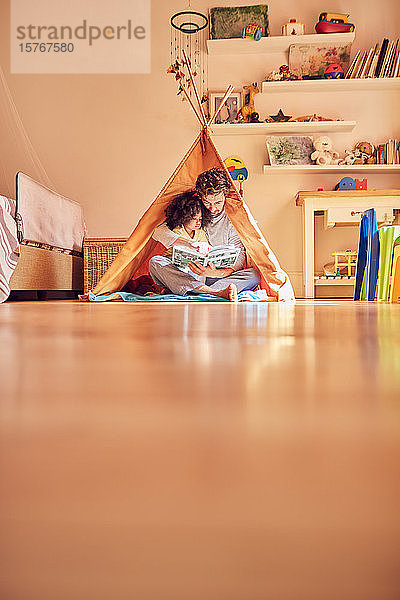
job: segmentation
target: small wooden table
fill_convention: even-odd
[[[325,225],[328,229],[338,223],[342,225],[357,225],[360,221],[361,213],[370,208],[376,208],[378,222],[392,222],[395,216],[393,211],[400,210],[400,190],[392,189],[390,190],[374,190],[368,191],[364,190],[348,191],[300,191],[296,197],[296,205],[302,207],[303,223],[303,277],[304,293],[306,298],[314,298],[315,293],[314,280],[315,275],[314,270],[315,241],[314,236],[315,227],[314,223],[315,213],[323,210],[325,214]]]

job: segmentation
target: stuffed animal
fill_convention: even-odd
[[[321,136],[314,140],[314,145],[315,151],[311,155],[311,159],[315,161],[319,165],[327,165],[331,164],[334,165],[338,163],[339,154],[332,149],[333,145],[331,139],[327,136]]]
[[[363,164],[375,164],[376,160],[375,155],[375,150],[374,146],[370,143],[365,141],[362,141],[355,145],[356,150],[360,153],[363,160]]]
[[[272,71],[266,76],[265,81],[279,81],[281,78],[280,73],[277,71]]]
[[[279,71],[273,71],[268,74],[266,78],[266,81],[284,81],[295,80],[299,79],[295,74],[291,73],[288,65],[281,65],[279,69]]]
[[[364,141],[361,142],[359,142],[355,145],[353,150],[345,150],[345,157],[339,161],[339,165],[369,164],[376,164],[375,151],[374,147],[371,143]]]
[[[254,96],[259,93],[258,85],[255,81],[254,83],[247,85],[243,86],[243,89],[247,91],[249,95],[247,103],[244,105],[242,107],[238,112],[236,119],[241,119],[245,122],[250,122],[252,113],[256,113],[254,103]]]

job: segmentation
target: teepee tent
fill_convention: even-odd
[[[0,193],[15,199],[15,174],[20,171],[31,176],[38,182],[51,189],[55,189],[35,149],[32,144],[22,121],[3,70],[0,64],[0,158]]]
[[[220,168],[230,175],[211,138],[210,126],[232,90],[232,85],[227,91],[218,109],[207,123],[193,78],[192,82],[199,106],[197,110],[184,88],[182,90],[201,124],[201,130],[193,144],[161,191],[140,220],[129,238],[109,268],[92,291],[96,295],[104,295],[119,291],[132,279],[146,271],[149,259],[156,253],[160,245],[152,239],[153,230],[165,221],[165,210],[173,197],[187,190],[194,189],[198,175],[214,167]],[[233,182],[225,204],[225,210],[246,249],[248,266],[257,267],[261,277],[261,287],[267,290],[268,295],[279,300],[288,300],[294,297],[293,290],[287,274],[283,271]]]

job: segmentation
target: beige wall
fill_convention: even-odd
[[[148,75],[9,75],[9,1],[0,0],[1,63],[23,123],[56,190],[83,204],[89,236],[126,236],[162,186],[192,141],[198,130],[197,123],[188,106],[177,98],[174,79],[165,73],[169,63],[169,18],[172,13],[185,7],[187,2],[152,1],[152,73]],[[297,190],[323,188],[331,189],[340,177],[333,175],[281,176],[261,174],[266,158],[265,141],[262,136],[215,137],[223,158],[234,153],[245,159],[250,171],[250,179],[246,186],[246,199],[283,267],[291,273],[297,292],[302,293],[300,279],[302,248],[301,212],[293,203]],[[354,133],[331,136],[340,152],[362,138],[377,142],[400,135],[398,116],[400,93],[346,93],[332,97],[322,94],[256,96],[256,107],[263,118],[281,108],[288,114],[298,115],[316,112],[327,116],[358,120]],[[385,37],[399,36],[400,10],[398,0],[386,0],[369,4],[361,0],[337,0],[333,9],[351,13],[351,19],[357,26],[355,49],[368,47]],[[263,78],[268,71],[287,61],[285,55],[270,58],[250,55],[245,57],[213,57],[209,62],[209,88],[220,90],[232,82],[239,90],[244,83]],[[270,5],[270,33],[278,36],[282,23],[292,16],[305,22],[307,33],[311,33],[320,11],[325,8],[318,0],[280,2],[273,0]],[[14,153],[13,170],[28,168],[22,149],[14,148],[13,139],[1,136],[2,157],[8,151]],[[369,175],[369,188],[400,187],[400,177]],[[200,0],[192,3],[194,10],[208,11],[209,3]],[[342,248],[342,234],[338,231],[332,249]],[[7,171],[2,183],[4,190],[11,184],[11,171]],[[217,0],[216,5],[245,4],[241,2]],[[328,261],[330,256],[321,256],[320,263]]]

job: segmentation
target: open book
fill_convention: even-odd
[[[240,253],[240,249],[232,245],[222,245],[212,247],[206,254],[199,252],[192,248],[177,245],[173,247],[172,261],[174,265],[180,268],[186,268],[188,262],[193,262],[205,267],[210,262],[212,262],[216,268],[228,268],[234,265]]]

